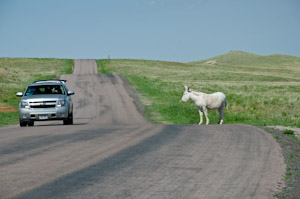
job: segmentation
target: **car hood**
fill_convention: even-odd
[[[64,95],[56,95],[50,94],[52,95],[36,95],[24,96],[23,95],[22,100],[37,101],[44,101],[61,100],[65,99],[66,96]]]

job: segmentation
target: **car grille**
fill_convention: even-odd
[[[35,102],[30,102],[30,108],[54,108],[56,105],[56,101],[39,101]]]

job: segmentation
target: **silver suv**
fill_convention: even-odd
[[[55,120],[63,120],[63,125],[73,124],[73,103],[70,95],[75,95],[74,91],[69,91],[65,84],[66,80],[41,80],[33,83],[28,86],[24,94],[22,92],[18,92],[15,96],[22,97],[19,106],[19,119],[21,127],[27,126],[34,126],[34,121]]]

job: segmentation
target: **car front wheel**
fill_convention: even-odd
[[[19,123],[20,123],[20,127],[26,127],[27,126],[27,122],[20,120]]]
[[[68,116],[68,118],[63,120],[63,124],[66,125],[74,124],[73,123],[73,113],[70,113]]]
[[[28,121],[28,126],[34,126],[34,121],[30,121],[29,123]]]

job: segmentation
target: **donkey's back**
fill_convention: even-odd
[[[224,93],[220,92],[215,92],[217,93],[208,94],[207,93],[205,97],[206,99],[206,108],[210,110],[218,109],[223,106],[223,107],[227,105],[226,101],[226,97]]]

